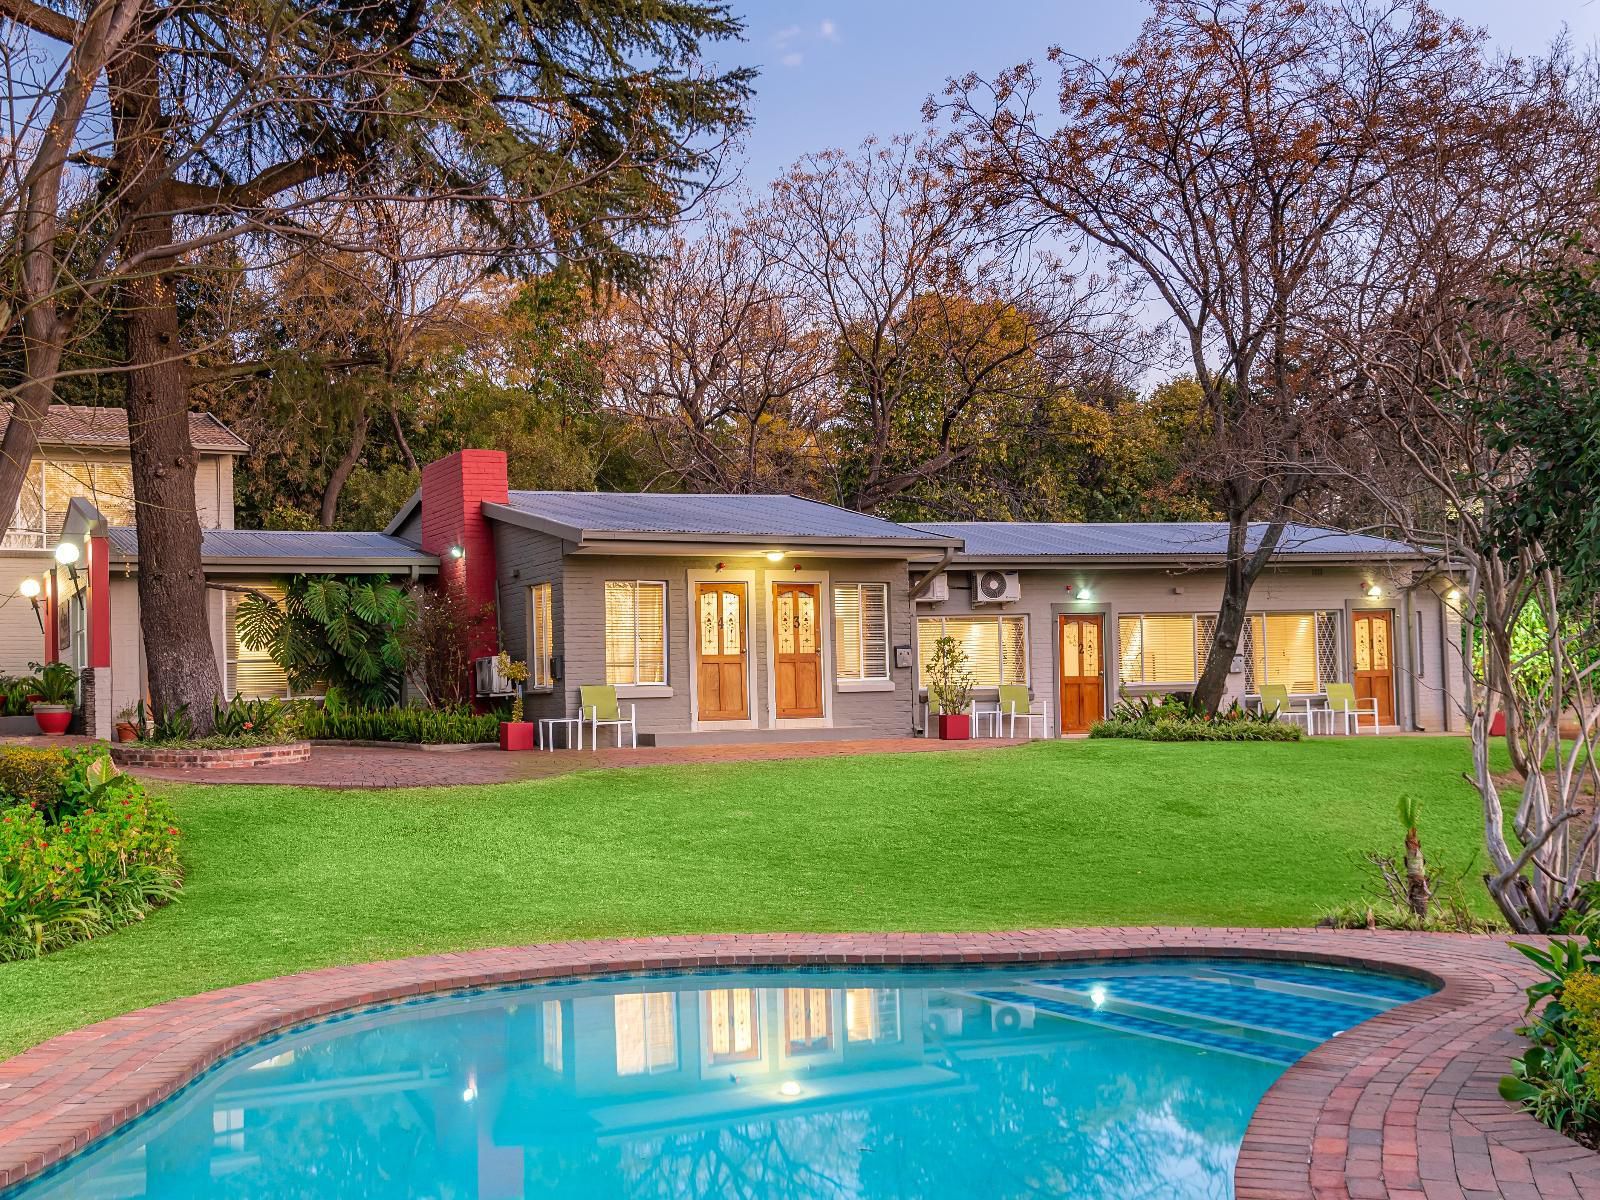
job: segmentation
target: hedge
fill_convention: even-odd
[[[407,743],[434,744],[482,743],[498,741],[501,716],[495,713],[478,714],[466,709],[434,709],[410,706],[381,709],[340,709],[334,712],[324,708],[309,707],[299,715],[298,730],[301,737],[318,740],[384,741]]]

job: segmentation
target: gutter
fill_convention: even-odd
[[[933,582],[952,562],[956,554],[956,546],[947,546],[940,560],[926,571],[909,590],[909,600],[914,603],[931,589]]]

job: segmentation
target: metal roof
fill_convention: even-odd
[[[1109,523],[923,522],[919,527],[964,541],[963,559],[1095,558],[1172,559],[1222,558],[1226,554],[1228,526],[1223,522]],[[1420,557],[1425,553],[1410,544],[1385,538],[1306,525],[1288,525],[1273,556],[1327,558]],[[1246,547],[1256,549],[1265,527],[1263,522],[1252,525]]]
[[[620,537],[635,540],[693,537],[884,543],[923,547],[945,545],[952,540],[944,534],[892,522],[825,503],[785,494],[724,495],[710,494],[511,491],[506,505],[486,505],[489,515],[506,518],[518,513],[569,539]]]
[[[114,449],[127,447],[129,443],[128,413],[124,408],[55,404],[49,408],[38,429],[38,441],[42,445],[92,449]],[[234,454],[246,454],[250,447],[212,414],[191,412],[188,416],[191,443],[196,450]],[[9,424],[13,410],[12,402],[2,402],[0,406],[0,438]]]
[[[316,567],[337,570],[355,566],[404,568],[437,566],[437,556],[426,554],[411,542],[377,532],[220,530],[207,530],[202,533],[202,560],[217,565],[236,564],[296,568]],[[131,561],[138,558],[137,530],[132,527],[111,527],[106,531],[115,557]]]

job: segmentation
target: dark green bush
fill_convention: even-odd
[[[1511,944],[1539,967],[1545,978],[1526,989],[1531,1023],[1517,1031],[1533,1043],[1521,1057],[1512,1060],[1512,1073],[1501,1079],[1501,1097],[1526,1109],[1545,1124],[1592,1149],[1600,1147],[1600,1092],[1592,1070],[1600,1065],[1600,960],[1594,941],[1584,938],[1565,941],[1553,938],[1546,946]]]
[[[429,744],[481,743],[498,741],[498,723],[503,719],[498,713],[478,714],[467,708],[433,709],[416,706],[375,709],[331,707],[325,708],[308,707],[298,718],[301,736],[313,739],[377,741]]]
[[[0,676],[0,716],[26,716],[31,714],[30,696],[34,694],[36,681],[30,676]]]
[[[1298,726],[1277,719],[1274,715],[1247,711],[1235,703],[1215,716],[1194,708],[1187,693],[1175,693],[1162,696],[1147,696],[1124,700],[1115,705],[1109,716],[1091,727],[1089,736],[1095,738],[1120,738],[1168,742],[1203,741],[1292,741],[1301,739],[1302,731]]]

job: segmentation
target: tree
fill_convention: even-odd
[[[108,233],[90,278],[72,277],[73,303],[113,297],[123,325],[137,517],[141,527],[140,595],[152,700],[158,713],[182,704],[204,714],[219,685],[207,635],[192,619],[204,596],[193,488],[195,457],[187,434],[189,371],[178,307],[181,278],[205,265],[204,249],[248,237],[265,253],[315,237],[337,248],[356,249],[339,217],[360,200],[422,201],[451,209],[476,235],[492,230],[499,259],[522,267],[557,259],[584,262],[597,278],[637,280],[644,265],[625,243],[633,227],[667,219],[714,165],[718,138],[743,122],[751,71],[705,71],[700,46],[738,34],[739,24],[719,5],[688,0],[665,8],[612,0],[579,8],[421,0],[397,14],[388,4],[288,6],[270,1],[222,12],[199,0],[157,6],[130,0],[121,43],[60,89],[105,87],[107,141],[70,147],[91,177]],[[61,43],[70,62],[96,38],[102,5],[86,20],[30,0],[3,0],[0,11],[38,36]],[[27,458],[0,460],[0,521],[8,518]],[[457,247],[436,243],[417,253],[445,258]],[[25,386],[40,392],[50,381],[30,370]]]
[[[1103,60],[1082,59],[1057,48],[1059,120],[1045,121],[1036,106],[1042,83],[1032,63],[1019,66],[986,83],[972,75],[952,85],[942,106],[954,127],[945,152],[974,212],[1009,225],[1018,240],[1046,231],[1088,241],[1113,267],[1139,282],[1169,321],[1203,401],[1209,436],[1200,451],[1216,506],[1229,524],[1224,590],[1211,649],[1195,694],[1196,702],[1216,710],[1243,627],[1249,595],[1302,499],[1319,479],[1312,449],[1339,420],[1342,372],[1326,326],[1343,316],[1331,301],[1340,281],[1360,276],[1387,182],[1410,170],[1460,156],[1488,135],[1496,90],[1512,81],[1480,54],[1481,37],[1417,0],[1263,4],[1242,0],[1159,0],[1130,48]]]

